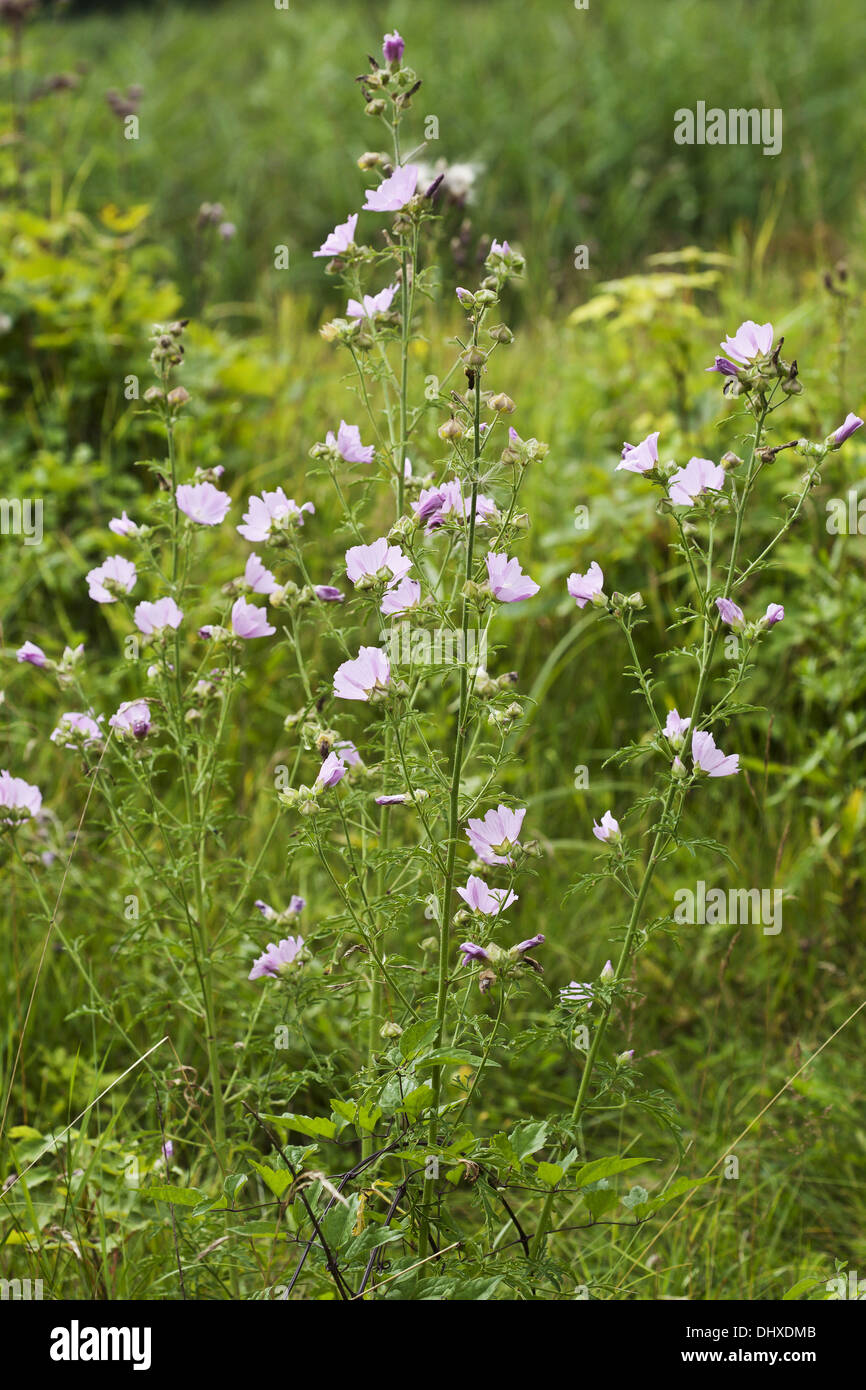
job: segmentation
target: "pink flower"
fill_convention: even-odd
[[[296,960],[304,945],[304,940],[300,935],[296,938],[290,937],[280,940],[279,944],[269,943],[265,952],[255,961],[247,979],[252,980],[266,976],[277,977],[285,973]]]
[[[690,718],[682,718],[675,707],[668,712],[663,732],[673,748],[678,749],[682,746],[686,732],[691,722]]]
[[[356,587],[365,579],[383,583],[392,588],[403,579],[412,565],[412,561],[402,553],[399,547],[390,545],[386,538],[380,538],[371,544],[351,547],[346,553],[346,574]]]
[[[109,523],[109,529],[115,534],[122,536],[131,537],[136,535],[139,529],[137,525],[129,519],[125,509],[120,518],[114,518]]]
[[[350,740],[344,740],[335,744],[335,750],[343,760],[349,768],[363,765],[361,757],[355,745]]]
[[[266,595],[272,594],[278,587],[276,579],[272,572],[267,569],[257,554],[253,552],[249,556],[245,566],[244,583],[255,593]]]
[[[494,255],[507,256],[512,252],[508,240],[501,242],[493,238],[488,255],[489,256],[496,256]]]
[[[383,56],[386,64],[399,63],[403,56],[405,45],[404,41],[396,29],[393,33],[385,34],[383,42]]]
[[[785,618],[785,608],[781,605],[776,603],[772,603],[768,605],[765,615],[761,621],[761,626],[768,629]]]
[[[465,887],[457,887],[456,891],[471,910],[489,916],[497,916],[518,900],[518,896],[512,892],[504,889],[490,889],[481,877],[470,874]]]
[[[150,730],[151,720],[148,702],[142,699],[122,703],[115,714],[109,718],[109,725],[122,735],[131,735],[138,739],[144,738]]]
[[[232,630],[235,636],[247,640],[273,635],[277,629],[268,622],[266,610],[239,597],[232,606],[231,614]]]
[[[837,448],[855,433],[864,423],[860,417],[850,412],[841,426],[837,428],[831,437]]]
[[[29,663],[38,667],[45,667],[48,663],[48,659],[41,647],[27,640],[16,652],[16,658],[19,663]]]
[[[658,460],[658,441],[660,432],[656,431],[650,434],[636,446],[625,443],[622,450],[621,462],[617,464],[616,471],[625,470],[641,474],[649,472],[657,466]]]
[[[362,303],[350,297],[347,306],[347,316],[355,318],[365,318],[372,319],[375,315],[388,312],[389,308],[398,288],[397,283],[387,287],[374,296],[364,295]]]
[[[135,564],[120,555],[107,558],[100,566],[91,570],[86,577],[89,588],[89,596],[98,603],[107,604],[116,602],[120,593],[130,593],[135,584],[137,576]]]
[[[415,193],[419,175],[419,165],[408,164],[397,168],[391,176],[383,181],[377,188],[367,190],[367,197],[363,206],[364,210],[385,212],[399,210],[407,204]]]
[[[422,489],[413,507],[416,519],[426,522],[428,531],[440,526],[447,516],[455,514],[464,520],[468,517],[472,496],[464,496],[460,480],[454,478],[433,489]],[[498,510],[493,500],[479,493],[476,498],[476,521],[481,524],[486,524],[489,517],[495,516]]]
[[[344,602],[344,596],[342,592],[334,586],[326,585],[317,585],[314,589],[314,593],[319,600],[323,602]]]
[[[315,785],[321,788],[330,788],[338,784],[345,774],[347,769],[341,757],[335,752],[330,752],[322,763],[315,781]]]
[[[708,489],[719,491],[725,486],[725,469],[720,465],[716,465],[706,459],[692,457],[684,468],[679,469],[670,479],[669,494],[670,501],[677,505],[692,505],[696,499]]]
[[[597,839],[605,843],[618,844],[622,838],[619,824],[608,809],[604,814],[600,823],[593,822],[593,833]]]
[[[565,1005],[569,1004],[584,1005],[588,1008],[593,1004],[594,990],[592,984],[573,981],[567,986],[559,990],[561,1002]]]
[[[160,634],[167,629],[177,630],[183,618],[183,613],[172,597],[164,597],[154,602],[144,601],[138,604],[134,612],[134,621],[140,632],[146,635]]]
[[[348,425],[345,421],[341,420],[337,435],[329,430],[326,436],[326,442],[331,448],[336,449],[344,460],[348,462],[369,463],[374,459],[374,446],[362,446],[359,427],[354,425]]]
[[[382,649],[362,645],[356,658],[342,663],[334,674],[333,688],[336,698],[364,701],[369,701],[372,695],[377,692],[387,690],[390,683],[390,664]]]
[[[405,613],[418,606],[421,595],[421,587],[419,581],[406,577],[398,584],[392,587],[385,593],[380,606],[380,611],[389,616]]]
[[[209,482],[201,482],[194,484],[184,484],[177,487],[175,495],[178,509],[197,524],[208,526],[219,525],[224,519],[232,502],[229,496]]]
[[[289,907],[284,912],[278,913],[269,905],[261,900],[255,900],[254,906],[263,916],[267,921],[286,921],[300,914],[306,904],[304,899],[296,895],[291,895]]]
[[[520,564],[516,558],[509,559],[505,553],[490,553],[486,557],[489,585],[495,597],[500,601],[506,603],[519,602],[531,597],[539,591],[540,586],[523,572]]]
[[[712,734],[707,731],[695,731],[692,740],[692,752],[695,768],[703,771],[711,777],[722,777],[736,774],[739,770],[739,755],[725,755],[716,746]]]
[[[498,808],[489,810],[483,819],[470,818],[465,832],[476,855],[487,864],[511,864],[511,852],[519,843],[521,827],[526,813],[526,807],[515,811],[501,804]]]
[[[766,356],[773,350],[774,332],[771,322],[759,325],[750,319],[741,324],[733,337],[728,337],[720,344],[727,357],[740,364],[748,364],[760,356]]]
[[[303,525],[305,512],[314,513],[315,509],[312,503],[305,503],[299,507],[294,500],[287,497],[281,487],[272,492],[263,491],[261,498],[255,495],[250,497],[247,504],[248,509],[244,516],[244,524],[237,527],[237,531],[246,539],[252,542],[265,542],[269,540],[274,530],[285,531],[289,524]]]
[[[51,741],[72,749],[100,742],[103,735],[99,725],[90,715],[78,712],[65,712],[60,718],[57,726],[50,735]]]
[[[718,611],[722,621],[736,632],[742,631],[745,626],[745,617],[743,612],[734,602],[727,598],[720,597],[715,600]]]
[[[592,562],[586,574],[571,573],[567,581],[567,591],[575,600],[579,608],[583,608],[587,602],[591,602],[598,598],[603,598],[603,588],[604,578],[603,573],[597,562]]]
[[[399,794],[391,794],[376,796],[375,801],[377,805],[383,806],[400,804],[404,804],[413,799],[410,793],[403,793]]]
[[[352,245],[359,214],[355,213],[350,215],[345,223],[337,225],[324,241],[318,251],[313,252],[313,257],[334,257],[346,252]]]
[[[459,949],[463,954],[463,959],[461,963],[465,966],[474,961],[488,961],[490,958],[487,951],[483,947],[471,942],[465,942],[460,944]]]
[[[6,769],[0,772],[0,810],[13,813],[0,818],[0,824],[12,825],[29,817],[35,817],[41,811],[42,795],[38,787],[10,774]]]

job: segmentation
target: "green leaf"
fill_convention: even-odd
[[[545,1121],[525,1123],[515,1128],[509,1136],[508,1142],[517,1159],[522,1161],[545,1144],[549,1130],[549,1124]]]
[[[536,1172],[539,1180],[551,1187],[555,1186],[561,1179],[564,1175],[565,1170],[561,1165],[545,1162],[539,1162]]]
[[[478,1067],[484,1062],[483,1058],[465,1049],[447,1047],[433,1050],[415,1060],[415,1069],[418,1071],[436,1066],[447,1066],[452,1065]],[[487,1067],[493,1067],[499,1065],[489,1059],[485,1062]]]
[[[252,1166],[259,1174],[269,1189],[278,1199],[282,1199],[283,1195],[292,1182],[292,1175],[286,1169],[275,1169],[254,1160],[250,1160]]]
[[[165,1201],[174,1205],[181,1205],[193,1207],[202,1202],[208,1196],[202,1190],[195,1188],[185,1188],[167,1185],[142,1188],[143,1195],[147,1196],[154,1200]]]
[[[416,1088],[404,1097],[402,1104],[397,1108],[403,1111],[411,1122],[415,1121],[424,1109],[428,1108],[433,1098],[432,1086],[428,1082]]]
[[[654,1161],[646,1158],[621,1158],[611,1157],[593,1161],[582,1166],[575,1175],[574,1182],[579,1187],[587,1186],[602,1179],[627,1171],[642,1164]]]
[[[336,1133],[336,1127],[333,1121],[329,1119],[287,1113],[281,1116],[269,1115],[261,1115],[264,1121],[283,1128],[294,1130],[309,1137],[317,1139],[333,1139]]]

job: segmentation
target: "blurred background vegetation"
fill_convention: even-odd
[[[74,829],[85,789],[72,761],[45,747],[57,701],[13,656],[21,641],[86,643],[92,669],[129,699],[114,668],[111,622],[87,600],[83,574],[106,553],[106,521],[152,485],[137,463],[158,446],[125,385],[131,375],[148,385],[147,336],[153,321],[191,315],[185,383],[194,396],[181,444],[185,466],[221,464],[237,501],[266,485],[328,505],[304,479],[308,447],[349,409],[341,362],[315,331],[341,305],[310,251],[361,199],[360,153],[379,142],[353,82],[386,29],[399,28],[424,84],[413,105],[418,127],[436,115],[440,131],[424,158],[472,167],[455,178],[439,244],[443,294],[415,356],[416,387],[445,361],[440,344],[456,329],[449,288],[470,281],[490,235],[517,242],[529,262],[525,287],[508,308],[519,337],[498,366],[521,431],[553,446],[524,494],[534,524],[523,564],[543,586],[530,611],[500,617],[497,637],[538,707],[514,739],[513,784],[550,854],[515,919],[548,934],[545,967],[551,988],[598,974],[618,924],[615,902],[561,898],[570,879],[592,862],[591,817],[643,791],[634,769],[597,771],[642,719],[610,633],[564,599],[564,576],[598,558],[621,591],[643,590],[649,623],[638,633],[645,660],[665,645],[681,579],[647,489],[613,468],[622,442],[660,428],[665,459],[740,450],[742,425],[704,370],[720,338],[746,317],[772,321],[800,365],[805,390],[779,417],[777,439],[820,437],[866,403],[862,305],[866,119],[865,14],[860,0],[728,0],[594,0],[580,13],[566,0],[492,0],[292,1],[288,10],[238,3],[43,6],[25,26],[3,28],[0,250],[0,492],[44,498],[46,543],[36,548],[0,541],[0,615],[4,656],[3,759],[44,788],[61,836]],[[621,1047],[634,1047],[646,1084],[671,1092],[682,1118],[685,1172],[702,1173],[862,1000],[863,890],[866,537],[829,534],[826,501],[866,490],[866,450],[857,436],[830,460],[801,526],[748,604],[784,601],[788,615],[748,693],[765,711],[737,723],[746,776],[701,803],[702,830],[733,845],[737,868],[701,866],[711,881],[785,889],[783,933],[709,926],[658,939],[640,959],[641,1008],[620,1020]],[[741,1180],[693,1198],[628,1285],[638,1296],[779,1297],[801,1277],[832,1273],[836,1259],[866,1269],[862,1060],[866,1036],[862,1014],[782,1096],[739,1148]],[[18,1119],[46,1131],[89,1101],[106,1052],[60,959],[51,959],[55,987],[39,996]],[[166,1005],[146,956],[140,979],[115,979],[123,885],[110,877],[105,840],[85,833],[66,889],[67,930],[93,936],[93,958],[138,1027],[149,988],[184,1060],[195,1060],[200,1039]],[[274,813],[266,770],[279,758],[282,717],[295,703],[279,654],[261,653],[231,750],[251,854]],[[152,1219],[122,1183],[93,1269],[59,1241],[57,1257],[70,1293],[142,1297],[155,1251]],[[752,147],[676,147],[672,113],[694,104],[783,108],[784,151],[775,159]],[[512,1058],[489,1088],[492,1114],[540,1113],[574,1094],[576,1065],[552,1051],[546,1071]],[[159,1147],[148,1095],[116,1109],[117,1153],[96,1131],[77,1140],[103,1187],[122,1171],[121,1155]],[[14,931],[3,933],[4,980],[30,979],[42,936],[12,904]],[[785,453],[767,476],[750,543],[767,536],[798,471]],[[44,1227],[60,1217],[84,1240],[88,1221],[46,1163]],[[310,1015],[308,1033],[323,1050],[353,1050],[353,1019]],[[573,1257],[594,1271],[606,1260],[614,1290],[624,1265],[616,1236],[593,1236]],[[668,1158],[668,1139],[610,1124],[611,1142]],[[296,1110],[314,1113],[323,1096],[299,1050]],[[274,847],[264,866],[262,896],[286,896],[282,850]],[[238,567],[229,531],[216,541],[215,582],[233,577]],[[345,537],[322,528],[319,564],[338,573]],[[662,875],[655,895],[662,905],[696,869],[678,862]],[[414,460],[421,470],[440,456],[432,418]],[[257,1094],[264,1109],[288,1101],[284,1075]],[[5,1051],[8,1068],[22,999],[11,992]],[[199,216],[203,204],[221,204],[230,236]],[[124,101],[139,115],[139,139],[123,139]],[[576,764],[591,766],[590,794],[571,787]],[[225,961],[226,990],[246,972],[235,958]],[[424,920],[405,925],[410,944],[428,935]],[[274,269],[275,246],[289,247],[289,269]],[[590,531],[574,527],[578,505],[589,506]],[[574,268],[575,246],[588,247],[589,269]]]

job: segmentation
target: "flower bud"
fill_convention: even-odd
[[[516,407],[514,402],[509,396],[504,393],[498,393],[489,398],[488,403],[489,408],[499,413],[505,413],[509,414],[513,413]]]
[[[463,428],[453,416],[438,428],[438,436],[444,440],[460,438],[463,436]]]

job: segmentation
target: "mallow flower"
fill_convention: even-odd
[[[520,563],[516,558],[509,558],[505,553],[487,553],[486,560],[489,586],[493,594],[500,602],[507,603],[519,602],[531,597],[539,591],[540,585],[523,573]]]
[[[16,658],[19,663],[27,663],[39,667],[45,667],[48,663],[48,659],[42,648],[28,640],[16,651]]]
[[[13,825],[21,821],[39,814],[42,803],[42,794],[37,786],[27,783],[24,779],[11,775],[7,769],[0,772],[0,824]]]
[[[668,712],[663,731],[665,736],[673,749],[677,750],[681,748],[691,721],[689,717],[683,718],[679,715],[678,710],[674,708]]]
[[[546,937],[540,933],[535,936],[506,949],[491,944],[486,948],[471,942],[460,943],[459,949],[463,954],[463,966],[468,965],[475,961],[496,964],[504,960],[514,962],[519,960],[530,950],[544,943]],[[536,965],[536,970],[541,968]]]
[[[383,597],[380,607],[380,611],[387,616],[394,616],[408,612],[417,607],[421,597],[421,587],[419,581],[406,577],[399,583],[388,590]]]
[[[374,446],[362,446],[359,427],[355,425],[348,425],[345,421],[341,420],[336,436],[333,431],[328,431],[326,438],[327,445],[338,452],[346,462],[371,463],[374,456]]]
[[[354,234],[358,219],[358,213],[350,215],[345,223],[337,225],[327,237],[318,250],[312,253],[314,257],[336,257],[347,251],[354,243]]]
[[[777,603],[770,603],[767,608],[764,617],[760,620],[759,625],[764,628],[770,628],[785,618],[785,610],[783,606]]]
[[[304,939],[300,936],[284,938],[277,944],[269,943],[265,952],[255,961],[247,979],[252,980],[267,976],[277,977],[285,973],[298,959],[304,945]]]
[[[134,623],[143,635],[158,635],[168,629],[175,630],[179,627],[184,615],[172,597],[164,597],[154,602],[142,600],[134,610]]]
[[[178,509],[191,520],[199,525],[212,526],[220,524],[225,518],[231,504],[231,498],[208,481],[192,484],[183,484],[177,487],[175,496]]]
[[[275,531],[284,531],[289,524],[304,525],[304,512],[312,514],[316,511],[313,503],[305,503],[300,506],[279,487],[274,491],[263,490],[261,498],[256,495],[249,497],[242,525],[237,526],[237,531],[246,539],[252,542],[267,542]]]
[[[707,731],[696,731],[692,738],[692,752],[695,768],[701,770],[711,777],[722,777],[736,774],[739,770],[739,754],[726,755],[716,747],[712,734]]]
[[[108,526],[113,533],[124,537],[133,537],[138,533],[139,528],[128,516],[124,509],[120,518],[114,518],[109,521]]]
[[[748,365],[760,356],[767,356],[772,351],[774,339],[774,331],[771,323],[759,325],[750,319],[741,324],[733,337],[729,336],[720,344],[725,357],[716,357],[713,367],[706,369],[730,376],[738,375],[738,366]]]
[[[411,163],[398,168],[376,188],[367,190],[367,196],[362,210],[385,212],[401,210],[410,200],[416,191],[420,167]]]
[[[361,646],[357,657],[341,664],[334,673],[333,686],[334,694],[338,698],[368,702],[374,695],[387,690],[390,683],[390,664],[384,652],[379,647]]]
[[[399,63],[402,59],[405,47],[405,42],[395,29],[393,33],[385,34],[383,41],[383,56],[386,64]]]
[[[593,822],[593,833],[595,837],[604,843],[617,845],[622,839],[619,825],[609,809],[603,815],[600,823]]]
[[[745,617],[743,611],[731,600],[720,596],[715,601],[721,620],[736,632],[741,632],[745,626]]]
[[[253,551],[247,559],[244,574],[244,584],[254,593],[271,596],[278,587],[274,574],[266,568],[260,557]]]
[[[594,560],[585,574],[572,573],[567,579],[567,591],[581,609],[589,602],[604,598],[603,591],[604,576],[600,567]]]
[[[710,489],[719,491],[725,486],[725,468],[706,459],[692,457],[684,468],[680,468],[671,476],[669,486],[669,500],[676,505],[692,505],[698,497]]]
[[[143,739],[149,732],[151,725],[151,718],[148,702],[144,699],[139,699],[122,703],[115,714],[110,717],[109,724],[119,736],[130,735],[137,739]]]
[[[501,803],[498,808],[489,810],[483,818],[470,818],[465,832],[476,855],[486,864],[512,864],[511,852],[519,845],[521,828],[526,812],[526,807],[514,811]]]
[[[623,446],[621,460],[616,466],[616,471],[625,470],[641,474],[649,472],[658,465],[658,441],[660,432],[656,431],[645,437],[638,445],[634,446],[626,442]]]
[[[346,766],[342,759],[337,753],[332,751],[323,761],[315,780],[315,786],[321,789],[328,789],[336,786],[346,773]]]
[[[465,497],[460,480],[456,477],[434,488],[422,489],[412,509],[418,521],[426,523],[426,529],[430,531],[443,524],[446,517],[456,515],[463,520],[468,518],[471,502],[471,494]],[[476,496],[476,523],[484,525],[498,512],[497,503],[479,492]]]
[[[50,735],[51,741],[71,749],[88,746],[101,741],[102,732],[97,721],[89,714],[78,712],[66,712],[60,716],[57,726]]]
[[[388,588],[392,588],[403,580],[412,564],[411,558],[405,556],[398,546],[392,546],[384,536],[368,545],[361,544],[350,548],[346,551],[346,574],[355,586],[369,587],[371,582],[384,583]]]
[[[136,566],[123,556],[110,556],[101,565],[89,571],[86,577],[89,588],[89,596],[98,603],[106,604],[115,603],[121,594],[128,594],[134,586],[137,578]]]
[[[363,295],[361,302],[353,298],[349,298],[346,312],[348,317],[360,319],[364,318],[371,319],[377,315],[387,313],[390,307],[398,288],[397,284],[393,284],[380,291],[377,295]]]
[[[860,417],[853,413],[848,413],[845,420],[842,425],[837,428],[830,437],[837,448],[854,434],[864,423]]]
[[[518,896],[510,890],[489,888],[484,879],[475,875],[470,875],[465,886],[456,888],[457,893],[472,911],[488,916],[497,916],[518,900]]]
[[[275,627],[268,622],[266,610],[240,597],[232,605],[231,616],[232,632],[236,637],[247,640],[273,635],[276,631]]]

